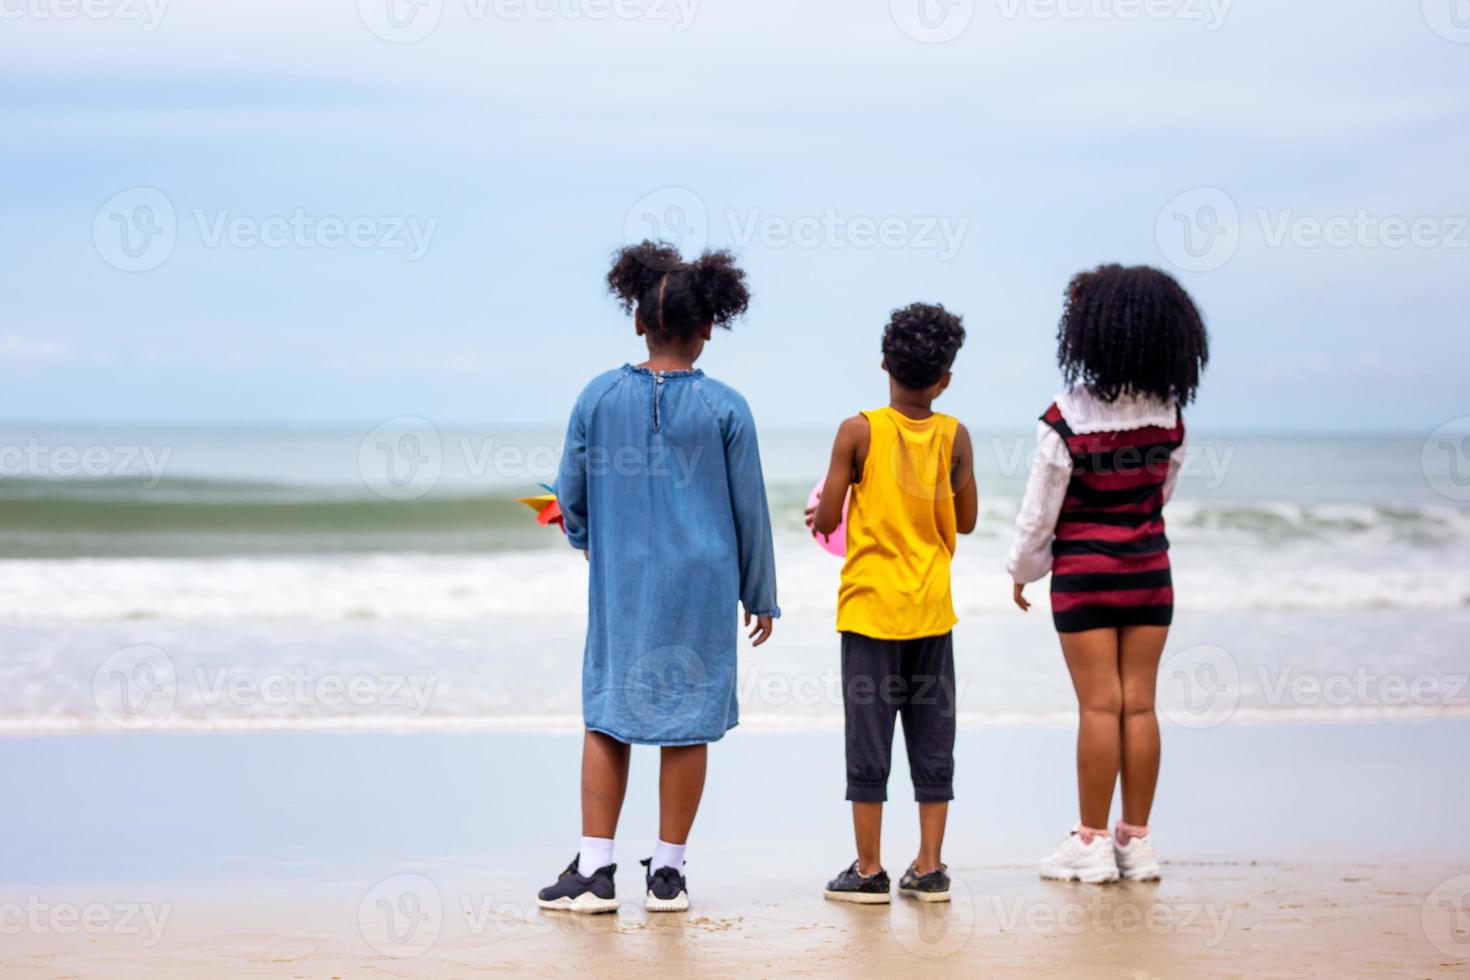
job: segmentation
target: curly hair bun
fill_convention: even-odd
[[[745,283],[745,272],[736,266],[734,256],[727,251],[705,251],[692,266],[694,287],[709,318],[714,324],[723,326],[746,311],[750,300],[750,293]]]
[[[657,285],[666,273],[681,266],[682,258],[672,245],[646,240],[636,245],[627,246],[615,252],[613,265],[607,276],[608,288],[616,296],[625,312],[631,312],[643,294]]]
[[[751,299],[744,272],[736,264],[733,255],[723,250],[705,251],[694,263],[685,262],[676,248],[666,243],[647,241],[615,251],[613,266],[607,276],[608,286],[625,312],[636,312],[640,325],[652,336],[675,340],[687,340],[709,325],[728,327],[731,321],[745,312]]]
[[[882,351],[889,374],[903,387],[913,390],[926,389],[937,383],[951,367],[966,336],[961,317],[936,304],[915,303],[893,311],[883,336]]]

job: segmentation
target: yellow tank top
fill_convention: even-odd
[[[851,487],[846,533],[847,549],[838,598],[837,629],[880,639],[908,639],[945,634],[955,625],[949,571],[956,541],[956,521],[950,477],[952,450],[958,423],[955,418],[936,413],[924,420],[914,420],[889,407],[862,413],[870,423],[869,447],[860,480]]]

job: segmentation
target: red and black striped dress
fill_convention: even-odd
[[[1184,426],[1177,408],[1173,425],[1079,434],[1073,432],[1054,403],[1041,418],[1064,440],[1074,466],[1057,522],[1052,548],[1051,599],[1055,628],[1060,632],[1138,625],[1168,626],[1173,619],[1173,593],[1167,540],[1162,512],[1172,453],[1183,444]]]

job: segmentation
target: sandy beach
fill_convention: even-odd
[[[1207,732],[1166,729],[1165,776],[1153,826],[1166,863],[1162,883],[1092,887],[1039,881],[1032,862],[1071,820],[1070,731],[1063,725],[961,731],[956,804],[946,853],[955,881],[952,905],[857,908],[822,901],[820,884],[850,858],[837,733],[766,735],[733,732],[712,756],[712,778],[688,858],[694,908],[687,915],[647,916],[641,908],[637,860],[652,843],[655,755],[639,752],[618,846],[620,913],[592,919],[537,912],[533,896],[576,848],[575,736],[291,734],[31,737],[0,740],[0,770],[13,774],[12,799],[31,801],[3,812],[0,971],[21,976],[442,976],[484,972],[502,975],[709,976],[1079,975],[1100,976],[1457,976],[1468,970],[1470,863],[1460,837],[1470,789],[1451,777],[1470,722],[1450,720],[1362,724],[1227,725]],[[916,839],[901,766],[892,783],[884,863],[899,869]]]
[[[3,970],[12,975],[182,977],[230,974],[249,976],[459,976],[484,973],[515,976],[968,976],[1225,977],[1248,976],[1464,976],[1467,962],[1426,941],[1423,908],[1427,894],[1440,884],[1441,867],[1395,864],[1262,864],[1170,862],[1164,883],[1096,888],[1038,881],[1028,866],[956,866],[956,900],[948,907],[902,902],[872,909],[826,903],[813,892],[758,879],[710,904],[699,900],[688,915],[646,915],[635,901],[616,914],[592,918],[526,913],[524,903],[492,893],[488,884],[456,897],[415,932],[360,931],[356,923],[360,896],[347,893],[310,900],[282,893],[180,901],[162,943],[146,947],[147,923],[140,936],[7,936]],[[402,879],[400,896],[420,894],[413,879]]]

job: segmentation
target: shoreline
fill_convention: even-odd
[[[0,737],[173,732],[326,732],[565,734],[581,731],[582,618],[538,615],[500,622],[205,622],[152,620],[0,626],[0,644],[13,652],[7,687],[0,691]],[[1173,628],[1159,675],[1157,702],[1161,720],[1192,729],[1470,718],[1470,675],[1456,645],[1469,620],[1465,609],[1431,611],[1358,611],[1350,614],[1296,613],[1265,616],[1191,613]],[[1076,701],[1049,621],[1018,613],[969,620],[954,632],[960,729],[1065,728],[1075,725]],[[783,621],[776,642],[740,655],[737,693],[744,732],[835,733],[843,714],[835,635],[826,616],[802,615]],[[130,679],[141,663],[166,683],[159,698],[142,699],[145,690]]]
[[[7,882],[158,880],[183,885],[201,872],[214,881],[224,868],[208,866],[212,859],[236,863],[262,882],[287,878],[294,863],[309,858],[344,874],[396,862],[445,859],[510,871],[527,854],[532,880],[562,867],[577,838],[579,734],[294,732],[116,733],[33,735],[0,739],[0,772],[20,806],[0,811],[0,864]],[[1163,766],[1154,821],[1162,858],[1185,861],[1350,861],[1367,854],[1406,860],[1453,859],[1462,854],[1463,831],[1455,816],[1470,812],[1470,783],[1456,779],[1470,719],[1444,718],[1345,724],[1228,724],[1202,731],[1162,724]],[[764,734],[740,726],[714,745],[695,847],[730,852],[759,840],[766,849],[828,855],[823,868],[850,850],[841,731]],[[1039,857],[1075,820],[1074,728],[1067,725],[961,729],[956,746],[956,794],[949,836],[953,859],[1016,863]],[[636,746],[623,827],[633,838],[656,824],[657,752]],[[913,834],[907,764],[899,731],[889,783],[893,840],[904,847]],[[1399,833],[1404,807],[1414,810],[1415,834]],[[192,863],[170,871],[177,854],[196,855]]]
[[[132,736],[206,734],[238,735],[257,734],[365,734],[390,735],[441,734],[482,734],[557,736],[582,733],[584,726],[580,716],[566,716],[377,718],[359,714],[321,718],[207,719],[173,719],[142,731],[126,730],[103,720],[74,718],[0,719],[0,739],[61,736]],[[1415,705],[1411,706],[1280,709],[1237,708],[1228,713],[1200,714],[1194,727],[1298,725],[1346,725],[1366,722],[1411,723],[1470,718],[1470,705]],[[956,727],[969,731],[1011,728],[1049,730],[1076,727],[1076,712],[1018,713],[959,712]],[[766,737],[843,731],[841,716],[794,717],[783,715],[745,715],[731,731]]]

